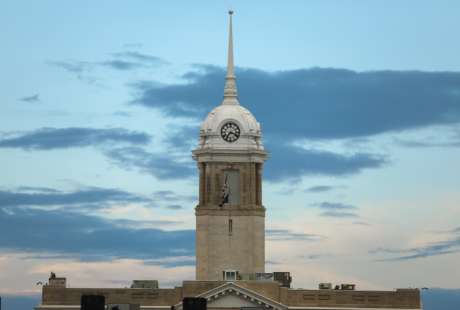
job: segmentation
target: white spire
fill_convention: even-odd
[[[224,99],[223,104],[239,104],[237,97],[237,90],[235,77],[234,72],[233,49],[233,45],[232,22],[232,18],[233,12],[231,9],[229,12],[229,29],[228,56],[227,71],[225,84],[224,91]]]

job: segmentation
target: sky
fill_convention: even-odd
[[[134,279],[158,279],[162,287],[171,287],[194,277],[194,229],[198,187],[196,166],[190,152],[197,146],[200,122],[222,101],[227,47],[228,8],[235,10],[233,25],[237,82],[241,104],[249,109],[262,125],[264,144],[270,155],[264,167],[263,202],[266,208],[266,271],[291,271],[294,287],[315,288],[319,282],[356,283],[358,289],[442,288],[460,298],[460,194],[459,190],[460,152],[460,44],[458,38],[460,1],[360,1],[132,1],[124,3],[109,1],[43,1],[3,1],[0,5],[1,44],[0,67],[0,295],[34,299],[51,271],[68,278],[70,287],[125,287]]]

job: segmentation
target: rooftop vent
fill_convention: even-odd
[[[332,283],[320,283],[319,285],[319,289],[322,290],[331,290],[332,288]]]

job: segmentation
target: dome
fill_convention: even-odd
[[[261,141],[261,130],[260,125],[250,111],[240,105],[238,99],[237,94],[236,79],[234,74],[233,53],[233,41],[231,12],[230,14],[229,35],[227,73],[225,78],[224,97],[222,104],[213,109],[208,115],[201,127],[199,146],[195,151],[200,152],[205,150],[244,151],[260,151],[265,152]]]
[[[261,142],[261,130],[260,125],[250,111],[239,104],[228,104],[225,98],[223,103],[212,110],[208,115],[201,127],[200,134],[200,143],[199,148],[212,148],[217,149],[221,148],[226,149],[250,149],[263,150],[263,146]],[[222,136],[222,131],[224,126],[230,123],[235,124],[239,130],[239,135],[237,139],[233,141],[226,141]]]

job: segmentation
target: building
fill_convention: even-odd
[[[262,203],[262,173],[267,154],[263,146],[260,125],[251,113],[239,104],[233,60],[232,11],[230,11],[227,73],[225,83],[223,102],[209,113],[201,128],[199,145],[193,152],[199,171],[199,203],[195,210],[196,218],[196,281],[183,281],[181,288],[159,288],[156,281],[134,281],[131,288],[66,288],[66,278],[58,278],[52,274],[47,285],[43,286],[41,304],[35,308],[41,310],[79,309],[81,295],[104,295],[108,305],[136,305],[142,309],[170,309],[173,305],[176,310],[182,310],[182,300],[186,297],[205,297],[209,308],[217,310],[247,308],[282,310],[325,309],[421,309],[419,289],[398,289],[394,291],[357,291],[354,284],[344,284],[334,287],[329,283],[321,283],[318,289],[295,289],[290,287],[291,277],[289,272],[265,273],[265,209]]]

